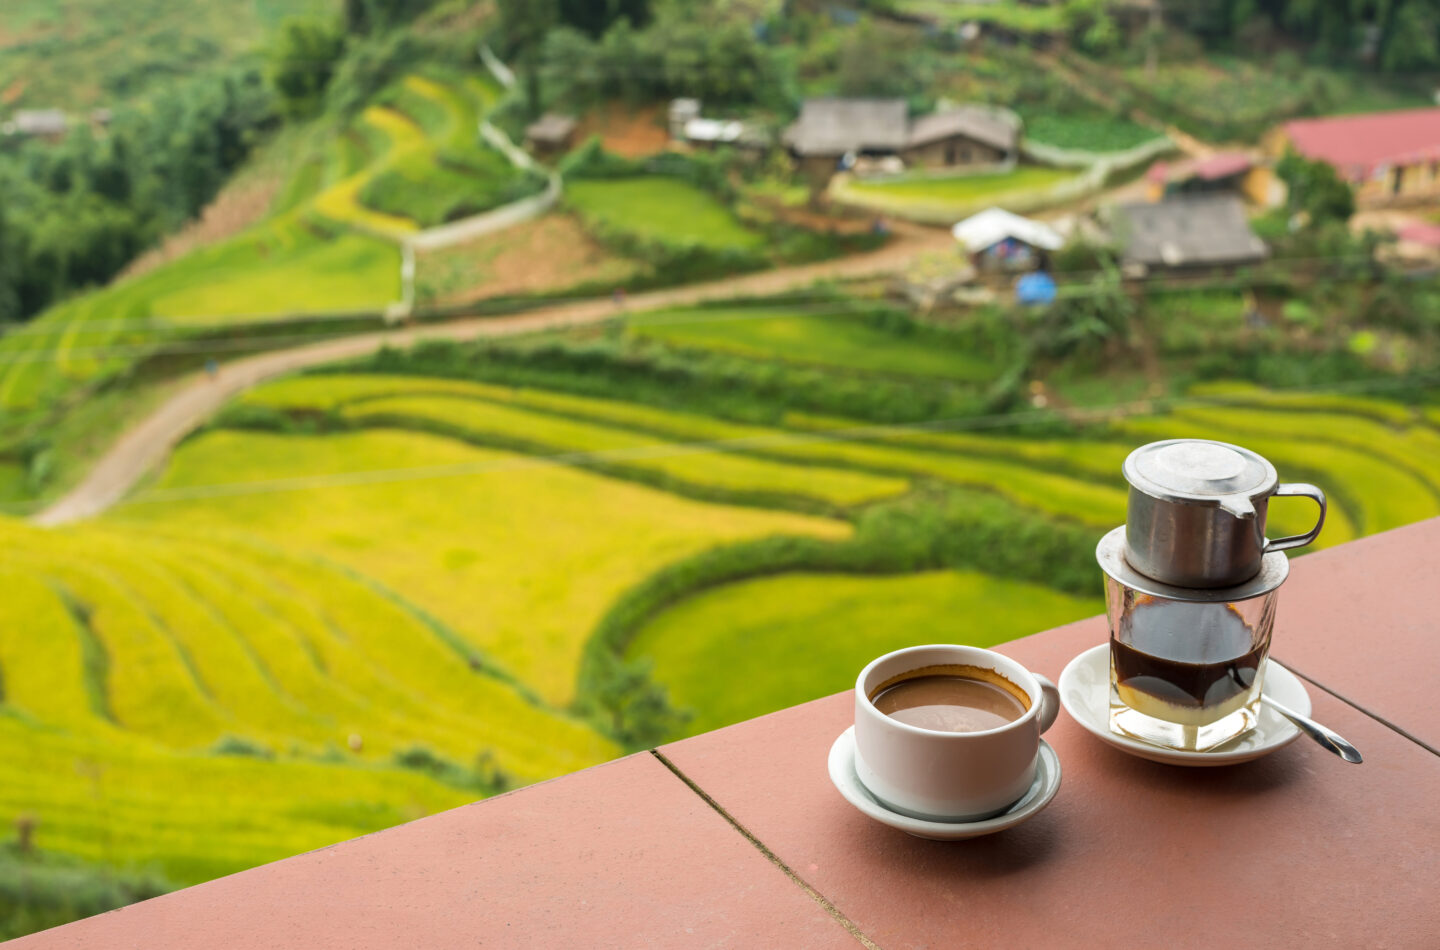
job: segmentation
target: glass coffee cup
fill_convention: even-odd
[[[1168,748],[1196,752],[1208,751],[1253,729],[1258,720],[1265,665],[1271,641],[1279,589],[1288,574],[1288,559],[1281,553],[1266,554],[1260,572],[1245,583],[1228,588],[1196,589],[1167,586],[1135,571],[1124,559],[1124,527],[1107,534],[1096,554],[1105,573],[1107,615],[1110,631],[1110,731]]]

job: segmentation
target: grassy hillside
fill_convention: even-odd
[[[57,108],[79,110],[136,98],[179,76],[249,53],[267,39],[283,19],[290,16],[339,14],[341,0],[240,0],[230,3],[197,3],[192,0],[130,0],[122,5],[98,0],[9,0],[0,7],[0,103],[18,108]]]
[[[232,237],[204,246],[99,291],[76,296],[0,340],[0,447],[47,436],[46,420],[66,400],[102,381],[122,377],[156,349],[208,350],[222,356],[268,345],[234,336],[233,326],[338,313],[368,313],[371,326],[379,326],[378,313],[401,296],[399,240],[423,227],[459,214],[474,213],[540,188],[543,183],[532,173],[518,171],[479,138],[478,120],[497,99],[494,84],[482,75],[430,68],[404,77],[349,122],[326,119],[287,133],[272,146],[287,153],[283,162],[265,153],[256,164],[288,168],[269,215]],[[298,334],[356,329],[357,320],[343,326],[323,320],[265,331],[292,343]]]

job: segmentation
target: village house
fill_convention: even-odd
[[[1268,248],[1250,227],[1243,203],[1234,195],[1198,195],[1171,198],[1165,201],[1120,205],[1111,209],[1111,229],[1121,252],[1122,266],[1128,276],[1142,276],[1157,271],[1217,270],[1262,262],[1268,255]]]
[[[1015,161],[1019,135],[1019,124],[1001,112],[977,106],[963,106],[911,119],[903,99],[860,99],[828,98],[805,100],[798,120],[785,131],[783,140],[805,174],[813,180],[827,180],[849,158],[896,158],[906,167],[931,168],[985,167]]]
[[[1047,225],[1012,213],[1000,208],[990,208],[955,224],[951,231],[962,251],[978,271],[1003,272],[1027,271],[1043,267],[1049,252],[1057,251],[1065,244],[1062,236]]]
[[[528,149],[539,158],[545,159],[555,157],[569,150],[572,145],[578,121],[572,116],[546,113],[536,121],[528,126],[525,131],[525,141]]]
[[[1277,160],[1292,150],[1308,159],[1323,161],[1333,166],[1341,178],[1352,184],[1358,206],[1371,207],[1430,201],[1440,198],[1440,108],[1426,108],[1366,114],[1297,120],[1286,123],[1266,137],[1266,152]]]
[[[715,149],[723,146],[746,150],[754,154],[768,150],[774,144],[765,129],[756,124],[730,119],[716,119],[703,116],[700,100],[692,98],[678,98],[671,101],[668,111],[668,125],[670,138],[673,142],[694,147]]]
[[[1410,221],[1400,226],[1395,233],[1396,240],[1392,252],[1393,256],[1403,263],[1410,263],[1432,265],[1440,261],[1440,226],[1419,221]]]
[[[1245,152],[1221,152],[1201,158],[1189,158],[1174,162],[1158,161],[1150,168],[1146,175],[1147,197],[1156,202],[1178,195],[1237,193],[1256,205],[1267,207],[1278,204],[1284,196],[1275,192],[1275,178],[1255,158]]]
[[[37,138],[53,142],[60,140],[69,129],[69,121],[64,112],[58,109],[41,109],[37,110],[17,110],[11,121],[5,123],[0,129],[4,134],[32,138]]]

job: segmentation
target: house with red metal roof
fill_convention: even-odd
[[[1440,107],[1408,110],[1297,120],[1285,123],[1266,140],[1267,151],[1277,159],[1291,149],[1308,159],[1326,161],[1355,188],[1357,204],[1370,207],[1440,200]]]
[[[1157,161],[1146,173],[1147,197],[1152,201],[1161,201],[1170,196],[1212,193],[1229,193],[1241,195],[1257,205],[1268,206],[1279,199],[1269,192],[1270,176],[1257,157],[1245,152],[1218,152],[1207,156],[1176,161]]]

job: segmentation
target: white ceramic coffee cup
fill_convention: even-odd
[[[1035,779],[1040,735],[1054,723],[1060,705],[1056,685],[995,651],[959,645],[926,645],[902,649],[877,658],[860,671],[855,687],[855,765],[860,782],[887,807],[912,817],[945,821],[977,820],[999,814],[1023,796]],[[1027,711],[1016,720],[989,730],[962,733],[931,730],[904,723],[879,711],[870,698],[881,688],[905,678],[905,674],[966,673],[965,668],[989,673],[976,678],[1001,678],[995,683],[1023,700]]]

